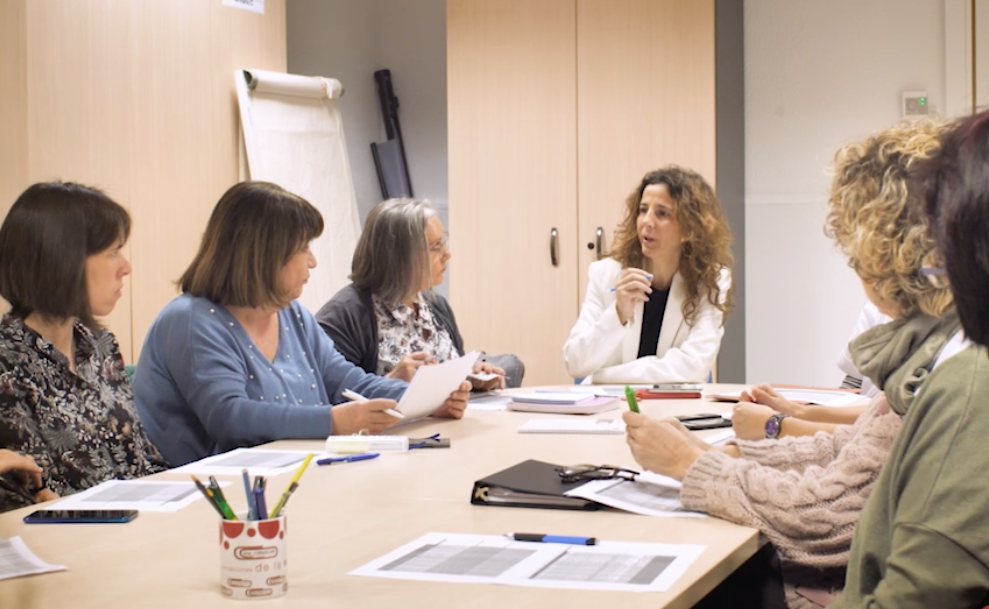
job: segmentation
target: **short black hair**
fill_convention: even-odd
[[[0,228],[0,293],[11,305],[11,312],[21,317],[36,313],[46,320],[61,321],[75,317],[91,328],[98,327],[91,310],[86,284],[85,269],[86,257],[108,249],[118,240],[127,240],[132,222],[127,211],[103,192],[95,188],[69,182],[47,182],[32,185],[21,194],[10,209]]]
[[[989,348],[989,110],[960,119],[943,137],[940,150],[918,168],[924,210],[930,221],[932,234],[943,260],[961,322],[967,337],[979,345]]]
[[[182,292],[205,298],[219,305],[252,307],[269,306],[283,307],[289,305],[281,281],[281,269],[289,260],[323,232],[324,224],[321,213],[306,200],[272,183],[246,180],[229,188],[216,205],[208,222],[198,253],[179,281]]]

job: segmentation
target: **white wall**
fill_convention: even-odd
[[[394,89],[400,103],[399,116],[414,195],[433,202],[445,224],[447,213],[446,41],[445,0],[288,0],[286,22],[289,72],[338,78],[346,91],[340,102],[359,211],[362,219],[382,199],[369,143],[385,141],[385,135],[373,75],[379,69],[390,69]],[[445,284],[438,291],[446,293]]]
[[[745,0],[746,177],[747,381],[802,383],[833,386],[843,377],[834,363],[865,300],[859,282],[831,241],[823,235],[829,163],[835,151],[843,144],[899,121],[902,90],[926,89],[934,111],[942,111],[945,103],[945,56],[944,1],[931,0]]]

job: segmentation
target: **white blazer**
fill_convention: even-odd
[[[589,268],[589,281],[586,295],[579,317],[563,347],[564,359],[570,374],[575,378],[586,377],[585,383],[645,383],[706,381],[716,359],[724,331],[722,312],[705,298],[701,299],[692,325],[688,325],[682,316],[682,306],[687,297],[686,286],[679,273],[674,274],[659,336],[656,355],[637,357],[641,332],[644,303],[637,302],[633,316],[624,326],[620,322],[615,305],[616,295],[612,290],[621,271],[621,264],[610,257],[592,263]],[[730,271],[723,268],[719,281],[719,301],[723,302],[731,283]]]

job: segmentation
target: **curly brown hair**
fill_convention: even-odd
[[[835,153],[833,176],[824,231],[848,257],[848,265],[885,300],[896,305],[899,315],[910,315],[919,310],[930,315],[940,316],[952,303],[950,289],[936,287],[918,271],[934,260],[935,245],[929,235],[927,222],[912,211],[910,185],[911,173],[917,162],[928,157],[939,149],[939,139],[946,129],[944,125],[928,120],[898,124],[842,148]]]
[[[683,240],[678,272],[686,283],[688,295],[682,306],[682,314],[688,324],[692,324],[701,300],[705,298],[723,313],[722,326],[733,307],[734,283],[730,288],[722,302],[718,284],[722,269],[731,269],[733,261],[731,250],[732,236],[721,206],[710,185],[697,172],[674,165],[669,165],[645,175],[636,189],[625,199],[625,220],[616,228],[613,246],[607,255],[618,261],[623,268],[645,268],[647,261],[642,252],[637,229],[637,220],[643,192],[649,185],[664,184],[675,205],[674,212],[679,223]]]

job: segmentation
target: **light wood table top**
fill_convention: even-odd
[[[608,509],[595,512],[474,506],[469,503],[473,481],[530,458],[561,464],[600,463],[635,466],[623,436],[516,434],[517,427],[528,419],[554,415],[471,410],[461,421],[427,419],[402,426],[394,432],[419,437],[439,432],[452,439],[452,448],[386,453],[375,460],[309,468],[287,508],[288,522],[289,592],[278,600],[241,601],[257,607],[381,608],[392,609],[409,607],[598,609],[608,605],[626,608],[688,608],[752,555],[763,542],[757,530],[710,518],[654,518]],[[13,609],[156,608],[160,607],[229,608],[238,602],[221,597],[218,588],[219,555],[217,515],[204,500],[175,513],[144,513],[126,525],[24,525],[21,520],[33,507],[0,514],[0,537],[20,536],[41,559],[69,567],[67,571],[0,581],[0,608]],[[667,593],[592,592],[473,584],[435,583],[348,576],[348,572],[430,531],[499,535],[514,531],[593,536],[606,540],[704,544],[708,548]],[[730,406],[705,400],[651,400],[640,402],[642,411],[654,416],[729,410]],[[322,441],[285,441],[268,444],[266,448],[322,450]],[[243,493],[227,492],[233,509],[244,508]],[[269,488],[280,491],[291,476],[287,474],[272,479]],[[737,386],[717,385],[708,387],[720,393],[741,388]],[[188,479],[166,471],[156,479]],[[595,417],[621,416],[617,409]]]

